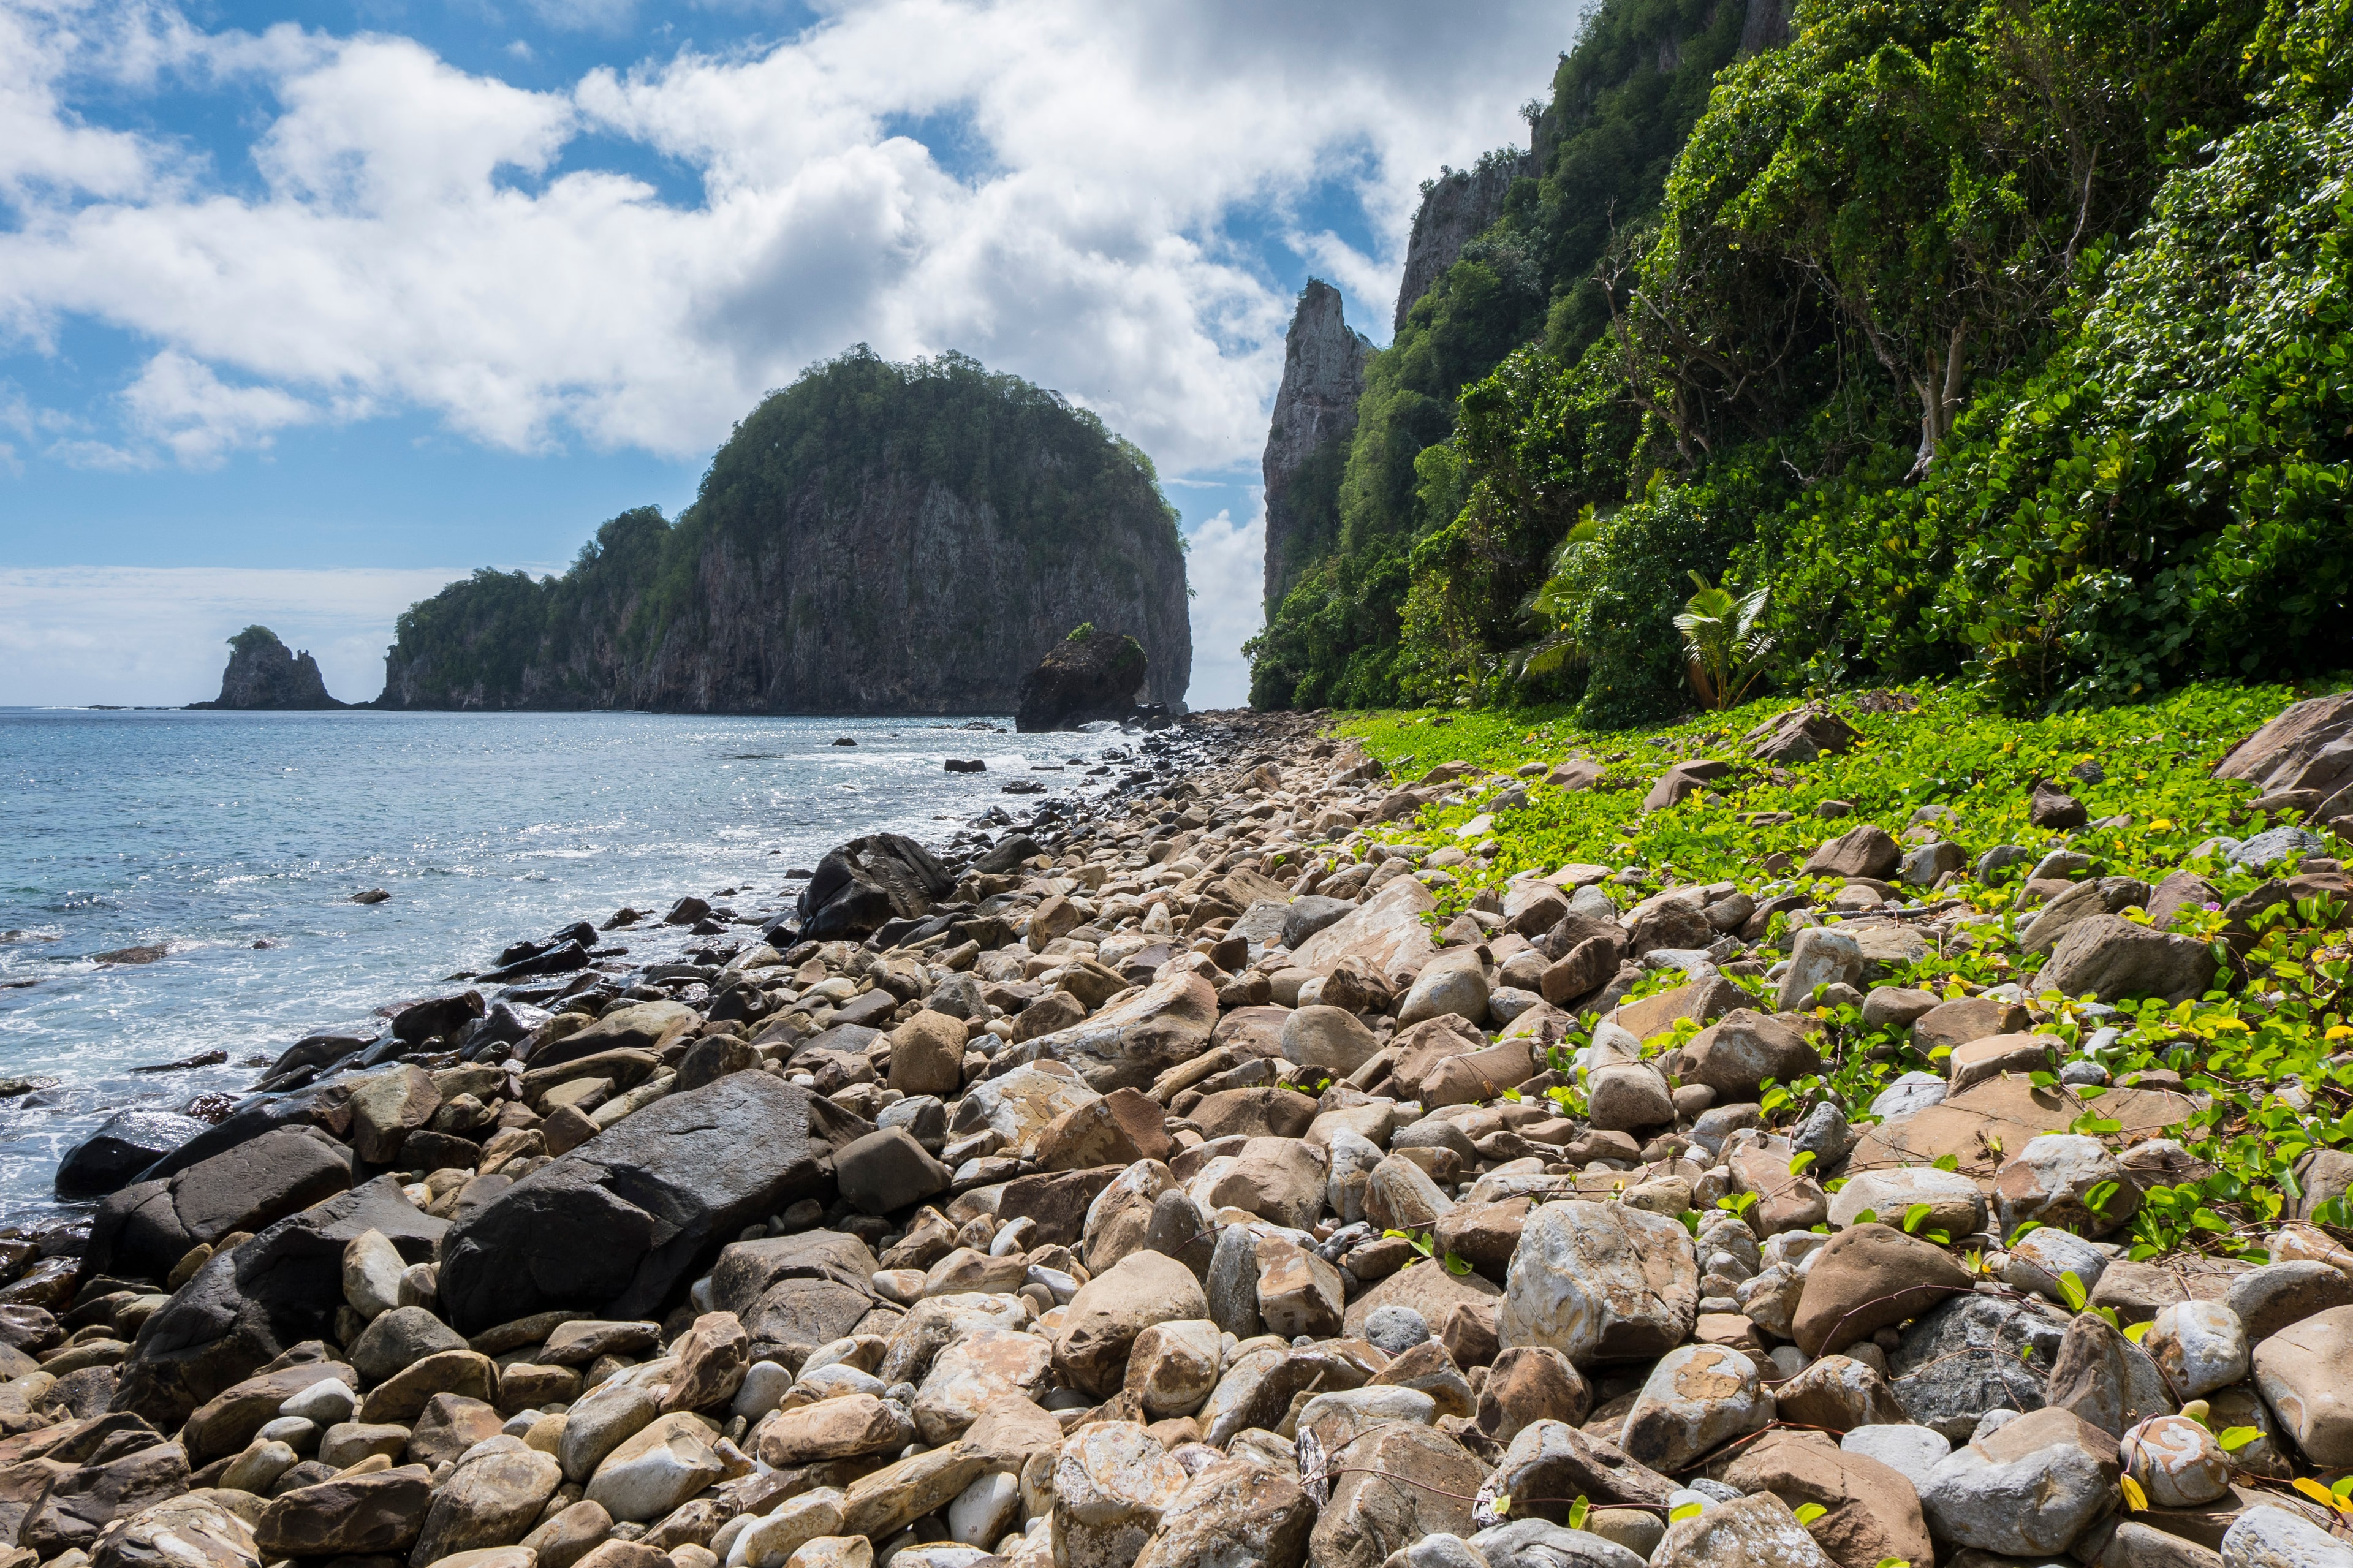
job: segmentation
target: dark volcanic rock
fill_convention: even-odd
[[[1284,366],[1262,458],[1266,511],[1264,596],[1270,610],[1280,602],[1304,567],[1335,542],[1338,485],[1356,417],[1371,342],[1345,323],[1341,293],[1320,279],[1311,279],[1302,292],[1286,338]]]
[[[138,1176],[142,1171],[206,1129],[206,1124],[193,1118],[154,1110],[132,1110],[116,1112],[95,1133],[64,1155],[54,1179],[54,1192],[60,1200],[80,1201],[112,1194]]]
[[[312,1131],[292,1129],[272,1131],[195,1164],[170,1179],[134,1183],[110,1195],[93,1220],[86,1264],[91,1272],[161,1280],[195,1245],[213,1243],[237,1230],[253,1232],[352,1185],[352,1151]]]
[[[242,710],[341,709],[349,705],[331,698],[314,659],[308,651],[293,654],[270,629],[255,624],[228,639],[233,651],[223,678],[220,696],[212,701],[191,704],[191,708]]]
[[[227,1117],[194,1135],[138,1173],[142,1182],[163,1180],[278,1128],[314,1127],[338,1137],[349,1129],[349,1083],[337,1082],[284,1094],[253,1097],[239,1104]]]
[[[830,1197],[834,1153],[871,1128],[831,1103],[770,1075],[747,1071],[661,1100],[522,1179],[451,1229],[439,1255],[438,1301],[450,1324],[470,1334],[548,1309],[592,1307],[611,1319],[638,1319],[658,1313],[675,1284],[749,1224],[805,1197]]]
[[[1070,729],[1093,720],[1123,720],[1132,714],[1145,689],[1150,663],[1141,644],[1124,633],[1103,632],[1087,622],[1073,629],[1020,684],[1015,727],[1022,733]]]
[[[887,833],[860,837],[827,854],[798,897],[797,913],[804,938],[817,940],[870,935],[892,919],[916,919],[931,913],[933,904],[954,891],[955,880],[930,852],[908,837]]]
[[[343,1304],[342,1258],[347,1243],[369,1229],[380,1230],[409,1263],[428,1261],[448,1224],[417,1210],[388,1175],[284,1219],[206,1266],[142,1327],[121,1373],[112,1407],[139,1413],[160,1430],[175,1431],[195,1408],[301,1342],[330,1337],[335,1307]]]

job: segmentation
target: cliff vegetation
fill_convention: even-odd
[[[2213,677],[2290,679],[2343,666],[2353,541],[2345,486],[2353,446],[2345,173],[2353,146],[2353,6],[2345,0],[1920,0],[1836,5],[1799,0],[1782,46],[1764,48],[1734,8],[1605,0],[1558,73],[1536,135],[1542,175],[1516,183],[1502,215],[1412,308],[1396,342],[1372,358],[1339,500],[1338,548],[1304,573],[1250,649],[1260,706],[1569,701],[1593,725],[1653,721],[1694,705],[1685,644],[1673,624],[1700,577],[1745,596],[1766,590],[1756,627],[1770,679],[1786,688],[1958,676],[2010,712],[2101,704]]]

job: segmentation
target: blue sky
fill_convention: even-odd
[[[1240,641],[1256,628],[1260,452],[1292,297],[1311,272],[1342,287],[1351,321],[1383,341],[1419,179],[1525,133],[1516,112],[1574,37],[1576,5],[1405,6],[942,0],[660,5],[621,0],[366,0],[305,6],[0,0],[0,703],[184,701],[213,692],[227,634],[257,618],[318,653],[338,696],[373,696],[393,616],[420,593],[479,563],[558,570],[603,518],[649,501],[675,515],[733,419],[805,365],[862,340],[892,358],[957,349],[1066,393],[1153,454],[1193,541],[1197,706],[1240,700]]]

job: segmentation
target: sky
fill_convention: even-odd
[[[229,634],[256,620],[314,652],[337,697],[374,697],[398,611],[477,565],[559,572],[603,519],[649,502],[675,517],[735,420],[807,366],[861,342],[892,360],[956,350],[1061,392],[1151,454],[1188,534],[1196,707],[1235,706],[1247,691],[1240,644],[1258,628],[1263,531],[1258,468],[1293,300],[1310,275],[1340,287],[1350,323],[1384,342],[1420,181],[1526,135],[1521,111],[1573,40],[1581,4],[1243,0],[315,0],[310,5],[0,0],[0,704],[178,703],[215,695]]]

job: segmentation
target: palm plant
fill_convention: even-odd
[[[1683,640],[1689,679],[1704,704],[1720,710],[1736,706],[1764,673],[1763,663],[1775,640],[1756,627],[1770,590],[1764,586],[1739,599],[1727,588],[1711,584],[1695,570],[1689,574],[1698,590],[1672,621]]]
[[[1582,664],[1587,654],[1577,636],[1575,622],[1583,599],[1577,569],[1588,549],[1599,541],[1601,524],[1589,503],[1554,553],[1548,576],[1521,605],[1522,616],[1546,627],[1542,636],[1511,653],[1508,659],[1515,679],[1540,679]]]

